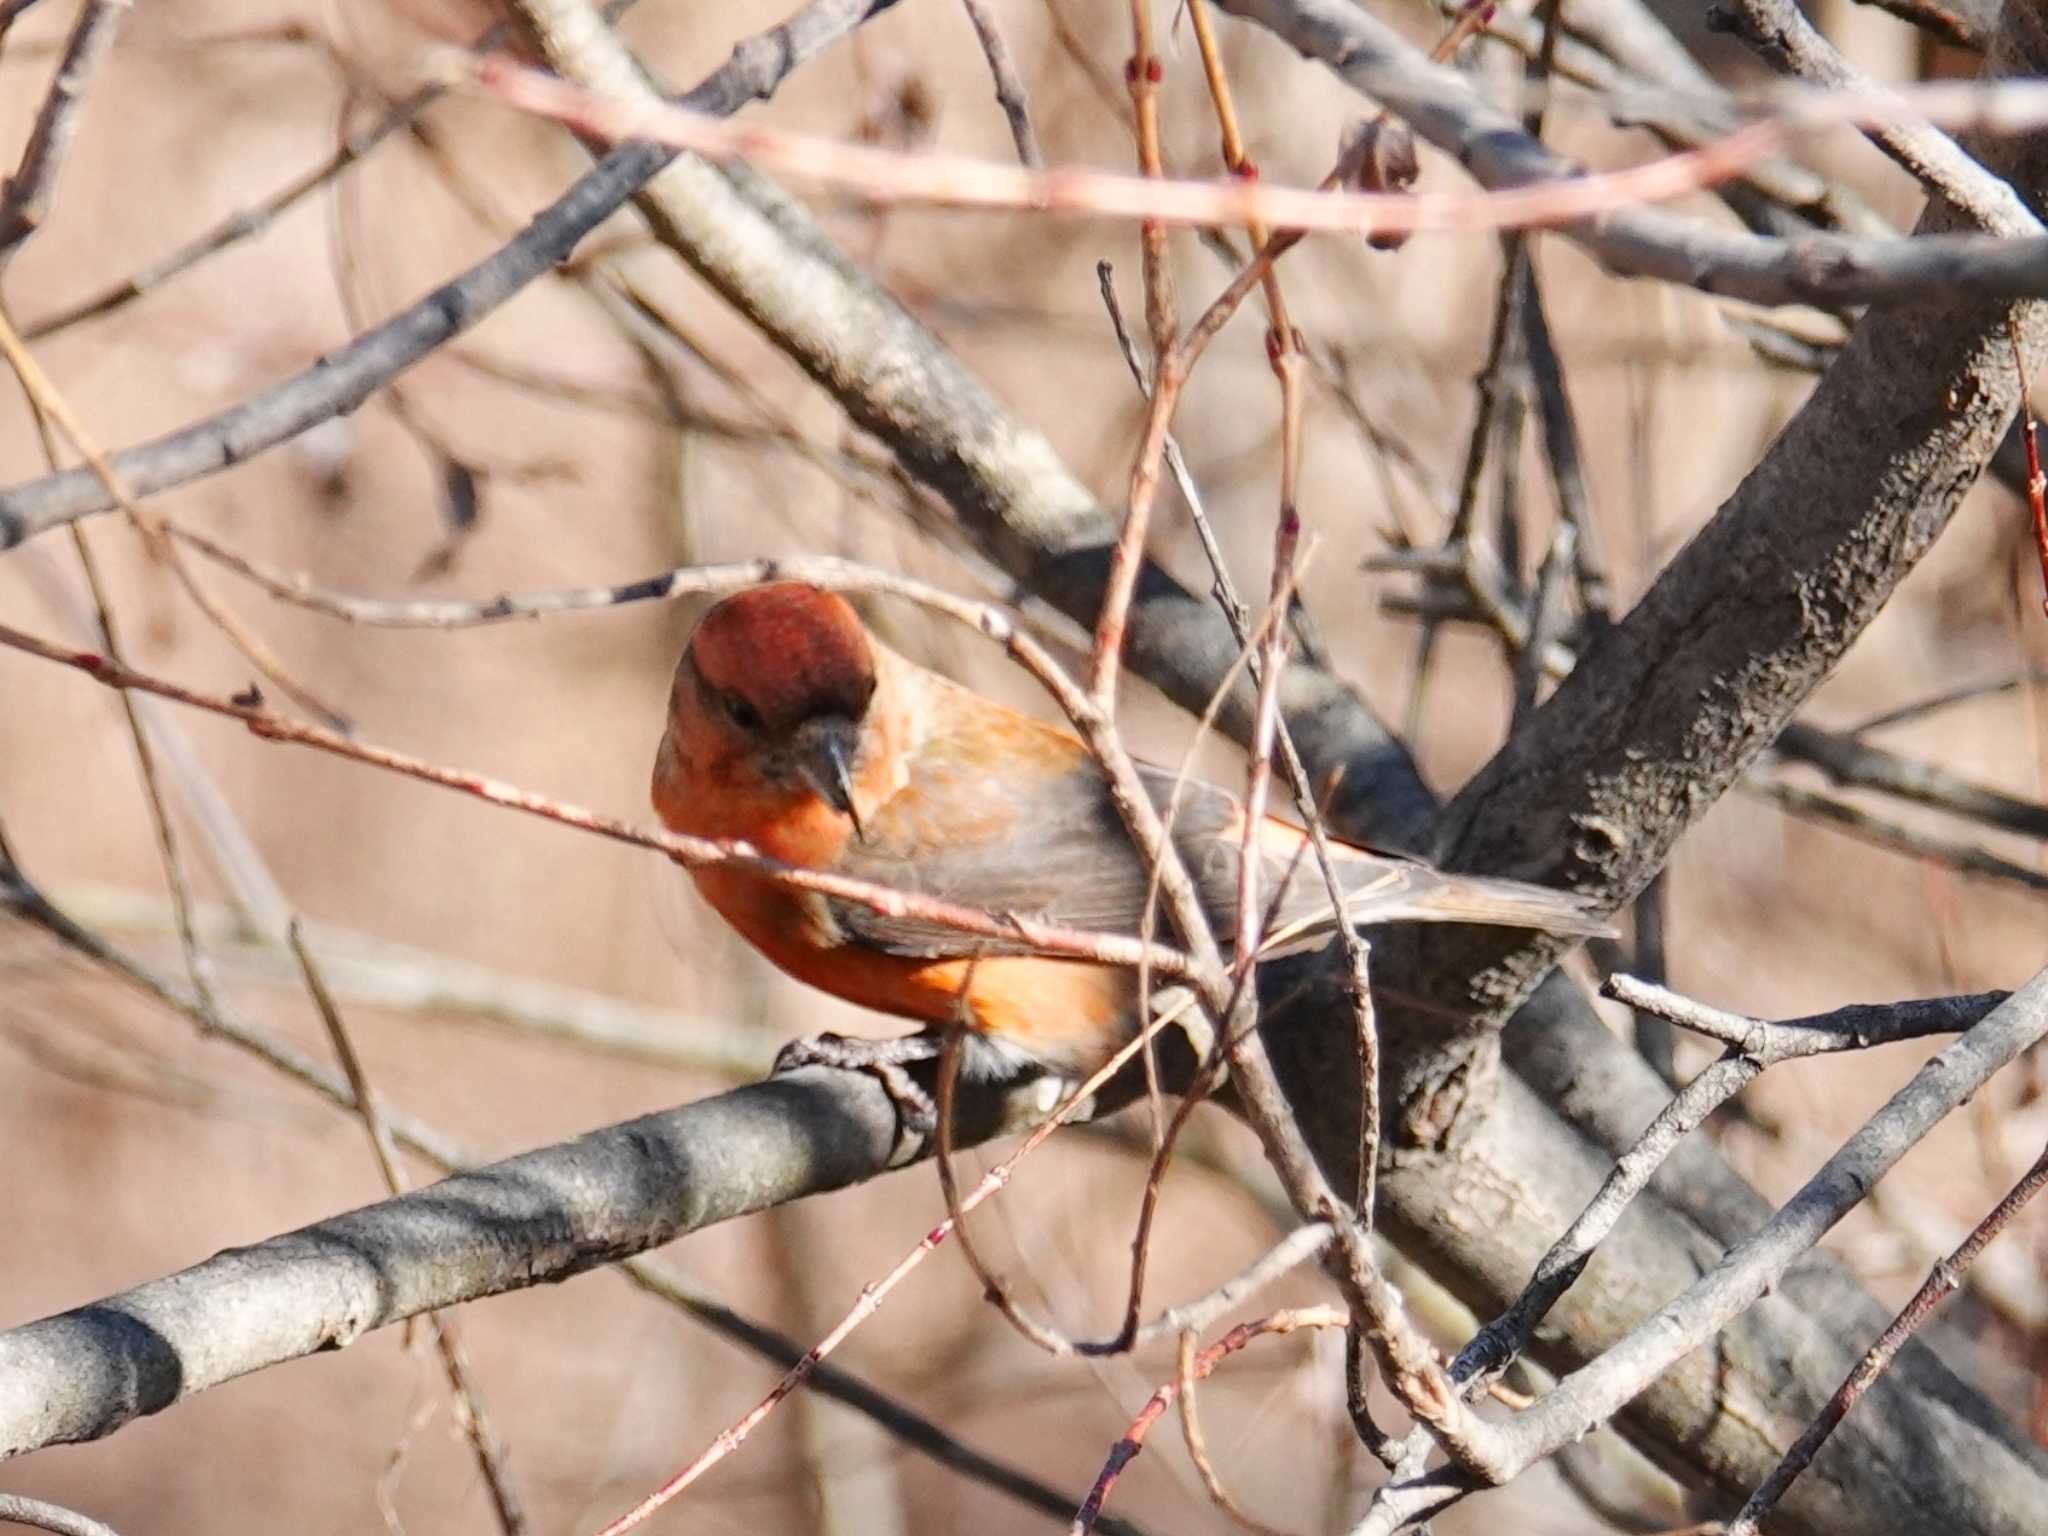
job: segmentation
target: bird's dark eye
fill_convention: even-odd
[[[762,729],[764,723],[759,711],[745,699],[737,694],[724,694],[721,700],[731,721],[743,731],[756,732]]]

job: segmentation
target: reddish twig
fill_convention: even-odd
[[[2007,325],[2013,348],[2020,395],[2020,412],[2027,467],[2027,494],[2031,513],[2034,538],[2044,586],[2043,611],[2048,615],[2048,495],[2048,479],[2044,479],[2038,447],[2036,421],[2032,405],[2027,362],[2021,329],[2016,311],[2007,316]]]
[[[347,730],[348,720],[294,680],[267,644],[203,586],[167,533],[163,517],[140,504],[20,337],[8,316],[0,310],[0,351],[39,410],[55,423],[104,486],[109,497],[120,506],[152,554],[167,563],[192,600],[239,652],[264,676],[303,707],[338,729]]]
[[[1758,1526],[1854,1406],[1882,1374],[1903,1345],[1960,1283],[1963,1275],[1979,1255],[2048,1182],[2048,1148],[2000,1202],[1947,1258],[1935,1266],[1924,1283],[1844,1380],[1830,1400],[1726,1528],[1724,1536],[1756,1536]]]
[[[612,141],[648,140],[720,160],[738,160],[880,202],[1073,214],[1196,228],[1261,221],[1277,232],[1327,231],[1362,235],[1546,227],[1580,220],[1632,204],[1664,201],[1718,184],[1784,149],[1791,130],[1780,118],[1756,122],[1702,148],[1674,153],[1629,168],[1492,192],[1437,194],[1344,192],[1275,187],[1256,180],[1209,182],[1122,175],[1070,167],[1036,170],[981,159],[922,151],[912,154],[714,118],[670,106],[630,101],[591,92],[493,55],[479,59],[463,53],[448,61],[447,77],[522,110],[556,119],[581,132]],[[1820,112],[1817,102],[1801,118]]]
[[[1281,1536],[1273,1528],[1259,1521],[1243,1508],[1223,1484],[1208,1453],[1198,1414],[1195,1388],[1197,1333],[1192,1329],[1182,1332],[1177,1358],[1178,1403],[1185,1447],[1213,1503],[1256,1536]]]
[[[1100,1475],[1070,1527],[1070,1536],[1084,1536],[1092,1529],[1121,1471],[1138,1455],[1151,1428],[1180,1395],[1187,1382],[1207,1378],[1224,1359],[1265,1335],[1283,1335],[1307,1328],[1345,1327],[1349,1319],[1343,1310],[1325,1306],[1283,1311],[1234,1327],[1215,1343],[1194,1355],[1190,1368],[1157,1389],[1112,1449]]]
[[[1107,715],[1113,709],[1127,619],[1143,557],[1171,420],[1193,360],[1179,343],[1176,296],[1171,268],[1167,258],[1165,225],[1149,214],[1141,222],[1141,268],[1149,335],[1155,359],[1155,382],[1132,471],[1126,513],[1109,561],[1089,667],[1089,692],[1096,707]],[[1158,87],[1163,78],[1163,65],[1151,46],[1150,0],[1130,0],[1134,47],[1125,72],[1134,114],[1141,188],[1165,183],[1158,114]]]
[[[890,1292],[927,1256],[957,1231],[959,1218],[1007,1185],[1017,1166],[1073,1115],[1138,1052],[1147,1037],[1140,1034],[1062,1101],[1010,1156],[990,1170],[973,1190],[959,1200],[956,1211],[929,1231],[885,1276],[864,1286],[857,1301],[834,1328],[811,1348],[755,1407],[721,1432],[697,1458],[626,1514],[602,1528],[595,1536],[623,1536],[691,1485],[743,1443],[753,1430],[816,1369],[860,1323],[877,1311]]]
[[[1045,953],[1133,968],[1143,962],[1160,974],[1181,975],[1192,969],[1190,959],[1177,951],[1118,936],[1058,928],[1015,915],[996,916],[918,894],[786,864],[761,854],[744,842],[721,842],[646,829],[469,771],[442,766],[399,752],[374,746],[271,712],[254,690],[227,700],[140,673],[95,654],[70,650],[0,624],[0,644],[85,672],[108,687],[139,690],[243,722],[258,737],[306,746],[443,787],[614,840],[660,852],[690,867],[721,866],[742,870],[775,883],[855,903],[886,914],[917,917],[973,935],[1024,942]]]

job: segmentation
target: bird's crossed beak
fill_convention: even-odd
[[[842,717],[827,717],[810,720],[799,728],[794,742],[796,767],[804,779],[827,803],[852,819],[857,837],[866,841],[865,826],[855,798],[852,771],[858,752],[859,728],[856,722]]]

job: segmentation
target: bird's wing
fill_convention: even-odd
[[[1001,915],[1010,914],[1063,926],[1123,934],[1136,933],[1147,879],[1100,772],[1078,741],[1046,725],[991,708],[986,714],[922,745],[905,787],[865,819],[866,836],[850,842],[836,867],[841,873]],[[866,947],[901,956],[935,958],[1031,952],[1028,943],[978,938],[916,918],[834,901],[832,915],[849,938]]]
[[[1070,928],[1135,936],[1152,893],[1148,870],[1129,837],[1103,775],[1077,740],[1032,721],[1008,715],[993,741],[988,720],[975,732],[927,743],[905,788],[868,819],[867,838],[851,843],[837,868],[842,873],[1000,915],[1011,914]],[[1575,896],[1516,882],[1446,874],[1420,862],[1336,843],[1335,865],[1357,922],[1460,921],[1583,933],[1609,931]],[[1165,769],[1140,763],[1140,776],[1160,813],[1171,815],[1173,836],[1219,938],[1228,946],[1239,898],[1244,812],[1236,796],[1199,780],[1181,781]],[[1259,834],[1261,925],[1272,948],[1324,942],[1334,926],[1325,880],[1302,831],[1267,817]],[[835,902],[831,909],[842,930],[856,943],[894,955],[935,958],[1030,952],[1028,943],[983,939],[916,918]],[[1173,930],[1162,912],[1155,930],[1169,940]]]

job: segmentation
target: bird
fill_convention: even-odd
[[[738,591],[710,607],[689,636],[676,669],[650,786],[654,811],[673,832],[747,844],[770,857],[991,912],[1021,915],[1068,928],[1136,936],[1150,895],[1150,869],[1124,828],[1105,774],[1078,735],[994,701],[911,661],[876,638],[844,597],[803,582],[778,581]],[[1113,1057],[1142,1027],[1144,1004],[1133,969],[1033,952],[1029,943],[967,934],[912,914],[882,912],[717,862],[691,868],[697,891],[755,949],[792,977],[860,1007],[924,1024],[924,1033],[890,1040],[823,1039],[780,1058],[779,1068],[811,1061],[889,1070],[934,1055],[939,1031],[963,1023],[981,1046],[967,1068],[993,1074],[1024,1070],[1082,1079]],[[1334,863],[1355,922],[1466,922],[1589,936],[1612,931],[1579,896],[1519,882],[1447,873],[1418,860],[1333,841]],[[1232,793],[1191,779],[1182,784],[1171,832],[1219,937],[1233,932],[1247,811]],[[1297,826],[1266,816],[1255,838],[1271,930],[1327,939],[1336,927],[1325,884]],[[1138,773],[1162,813],[1174,792],[1176,774],[1141,762]]]

